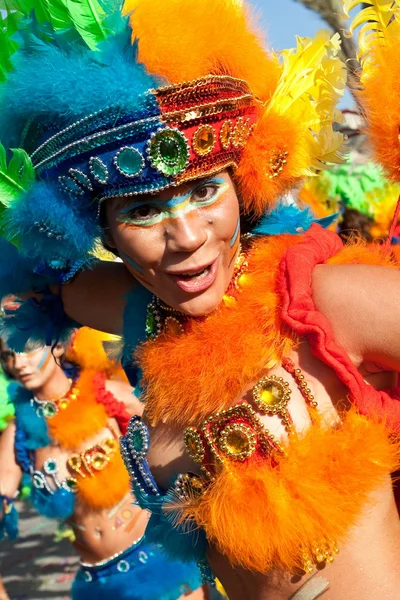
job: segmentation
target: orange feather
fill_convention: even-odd
[[[399,467],[399,445],[389,443],[384,425],[372,422],[352,411],[346,416],[342,428],[333,429],[315,425],[302,437],[290,441],[286,449],[287,456],[279,461],[278,467],[272,468],[267,460],[261,462],[237,463],[230,461],[229,468],[222,471],[200,499],[191,501],[189,507],[176,506],[171,509],[178,512],[181,522],[192,521],[205,530],[209,542],[216,545],[232,564],[263,573],[275,568],[292,571],[303,567],[302,552],[310,553],[315,546],[331,540],[340,545],[360,517],[363,508],[371,501],[371,493],[383,483],[387,474]]]
[[[280,298],[276,290],[276,280],[279,264],[286,250],[291,246],[302,242],[302,236],[283,235],[257,241],[248,256],[249,270],[240,280],[242,291],[233,307],[222,306],[203,322],[193,322],[190,332],[182,336],[164,335],[141,345],[136,353],[136,358],[143,370],[145,385],[146,414],[154,426],[159,422],[170,422],[177,426],[186,427],[190,425],[199,426],[208,415],[231,406],[233,401],[245,387],[259,379],[261,373],[269,366],[281,361],[298,342],[287,329],[282,328],[279,314]],[[378,245],[371,249],[359,242],[346,247],[328,262],[335,263],[357,263],[391,265],[391,260]]]
[[[264,33],[259,30],[255,18],[251,14],[249,8],[244,9],[239,3],[228,0],[179,0],[126,0],[124,6],[124,14],[132,13],[129,21],[133,31],[133,40],[139,40],[139,61],[143,62],[150,73],[164,77],[170,83],[179,83],[196,79],[211,74],[226,74],[247,81],[255,96],[267,102],[275,89],[280,76],[281,68],[276,58],[267,53],[263,43]]]
[[[96,471],[93,477],[79,477],[78,486],[78,498],[91,508],[95,510],[108,509],[113,507],[129,492],[130,486],[129,476],[118,449],[116,454],[112,457],[106,467],[100,471]]]
[[[62,447],[69,450],[77,450],[85,440],[92,438],[97,433],[107,425],[107,414],[104,405],[97,403],[95,395],[95,389],[93,383],[96,372],[88,370],[83,370],[75,386],[79,389],[79,395],[77,399],[70,402],[66,408],[61,410],[53,417],[48,419],[47,422],[49,433],[52,438],[59,442]]]
[[[66,353],[66,359],[77,364],[83,369],[90,369],[94,371],[108,372],[109,373],[116,371],[118,368],[115,361],[110,360],[104,349],[103,342],[108,341],[116,337],[87,327],[83,327],[76,330],[71,343]]]
[[[385,46],[377,48],[375,52],[379,68],[374,70],[373,76],[365,78],[363,89],[358,94],[367,121],[366,132],[370,138],[374,152],[376,160],[382,164],[388,176],[393,180],[400,181],[400,154],[399,131],[400,97],[400,82],[399,78],[400,66],[400,54],[398,50],[398,39],[393,43],[389,43]]]

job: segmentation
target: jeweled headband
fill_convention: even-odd
[[[209,76],[194,81],[147,91],[143,103],[147,113],[125,114],[116,108],[102,110],[76,122],[47,138],[29,155],[40,179],[57,180],[62,188],[71,194],[81,196],[88,195],[98,201],[111,197],[156,192],[171,186],[206,176],[230,167],[237,167],[246,144],[257,118],[261,105],[252,95],[246,82],[227,76]]]

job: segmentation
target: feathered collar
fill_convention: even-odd
[[[246,275],[241,278],[241,292],[234,306],[222,306],[205,320],[201,322],[193,321],[190,331],[180,336],[162,334],[156,340],[143,343],[136,351],[135,358],[143,372],[144,398],[146,405],[146,414],[153,425],[160,421],[182,426],[197,425],[210,413],[221,410],[231,405],[233,400],[247,384],[259,378],[260,372],[280,361],[293,347],[296,341],[288,329],[281,326],[279,311],[280,300],[276,288],[277,270],[283,254],[290,247],[301,242],[303,237],[291,235],[283,235],[278,237],[262,238],[255,242],[247,257],[249,265]]]

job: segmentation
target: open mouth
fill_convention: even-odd
[[[197,270],[184,271],[176,274],[169,274],[169,275],[183,291],[190,293],[197,293],[206,290],[214,283],[218,269],[218,257],[210,264]]]

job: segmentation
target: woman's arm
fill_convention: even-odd
[[[124,308],[126,295],[138,284],[122,263],[103,261],[90,270],[85,271],[77,275],[75,279],[62,287],[62,296],[65,312],[71,318],[81,324],[105,332],[118,335],[122,334]]]
[[[0,437],[0,494],[11,498],[15,497],[19,487],[22,475],[22,471],[16,461],[14,452],[15,430],[15,425],[12,421],[6,428]]]
[[[140,402],[138,398],[133,395],[133,388],[127,383],[123,381],[115,379],[114,380],[108,379],[106,382],[106,389],[114,395],[116,399],[124,404],[129,414],[133,416],[142,416],[143,412],[144,405]]]
[[[313,297],[316,307],[330,321],[336,341],[343,346],[356,366],[366,361],[376,363],[386,369],[400,371],[400,272],[395,269],[366,265],[320,265],[315,268],[313,276]]]

